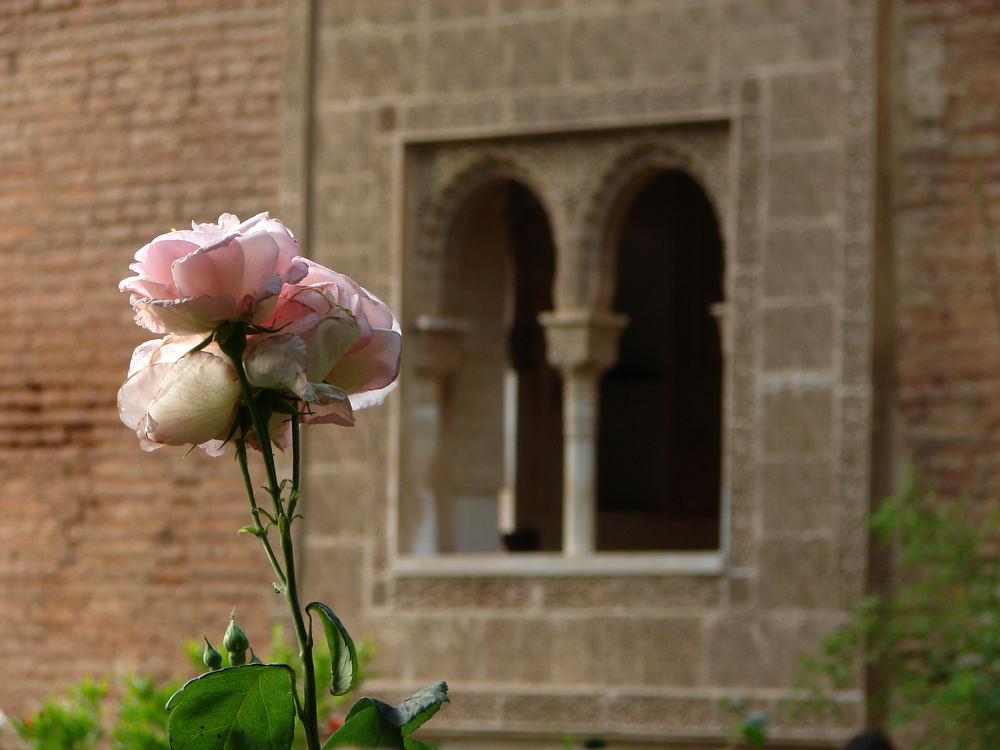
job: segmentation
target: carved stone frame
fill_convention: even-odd
[[[564,443],[564,555],[537,554],[477,557],[455,566],[455,555],[447,555],[447,565],[438,565],[433,557],[412,557],[393,549],[394,571],[414,573],[481,570],[482,574],[530,572],[539,568],[538,555],[546,557],[545,570],[639,572],[722,572],[728,555],[730,506],[733,501],[729,475],[734,436],[740,435],[731,416],[734,383],[752,383],[755,352],[749,351],[731,367],[733,346],[732,320],[741,317],[740,304],[753,306],[753,294],[735,287],[743,274],[734,226],[747,224],[739,209],[760,196],[757,189],[734,205],[736,152],[757,147],[745,139],[745,129],[722,117],[693,122],[657,123],[567,132],[545,132],[465,139],[408,140],[401,143],[403,199],[401,320],[412,321],[413,349],[431,351],[446,345],[454,351],[461,346],[463,323],[450,317],[444,290],[455,271],[446,255],[446,234],[452,217],[468,194],[492,179],[515,179],[531,189],[548,214],[556,249],[555,310],[544,315],[551,363],[563,372],[565,434],[578,436],[573,445]],[[623,322],[611,310],[615,268],[614,228],[630,195],[640,188],[645,175],[666,168],[683,169],[704,189],[718,217],[726,257],[725,302],[718,308],[725,359],[723,409],[722,545],[717,553],[592,554],[594,489],[586,473],[593,474],[595,387],[603,370],[613,364],[616,336]],[[418,522],[412,513],[416,495],[427,496],[442,490],[442,473],[433,458],[441,426],[433,421],[417,426],[411,422],[398,435],[421,431],[422,448],[399,445],[400,469],[392,495],[398,503],[392,515],[397,524]],[[412,421],[414,393],[432,400],[447,387],[449,373],[445,358],[416,356],[405,367],[399,419]],[[420,408],[425,416],[435,409]]]

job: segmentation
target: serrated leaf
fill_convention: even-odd
[[[406,735],[420,726],[440,708],[441,704],[448,701],[446,683],[439,682],[413,694],[397,706],[392,706],[379,700],[368,697],[361,698],[350,710],[342,727],[333,734],[324,746],[324,750],[339,747],[374,748],[393,748],[399,750],[428,750],[428,746]]]
[[[355,646],[345,627],[328,606],[319,602],[312,602],[305,607],[311,618],[313,609],[318,615],[325,633],[331,657],[330,694],[337,696],[347,694],[356,683],[359,669],[357,654]]]
[[[168,737],[171,750],[289,750],[293,739],[295,718],[294,689],[294,674],[288,665],[251,665],[223,669],[205,674],[190,681],[169,699],[166,707],[170,714],[168,721]]]

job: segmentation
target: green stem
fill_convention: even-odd
[[[290,519],[294,519],[295,508],[297,504],[299,496],[301,459],[300,426],[297,417],[291,422],[292,436],[292,490],[291,497],[288,508],[288,515]]]
[[[299,707],[299,719],[303,724],[308,750],[320,750],[317,716],[315,670],[312,653],[312,641],[311,630],[307,628],[299,599],[295,568],[293,543],[291,531],[292,518],[282,503],[280,486],[275,468],[273,450],[267,425],[255,405],[253,393],[242,363],[242,346],[233,351],[227,351],[223,348],[236,370],[260,448],[267,474],[268,490],[273,500],[285,573],[283,591],[289,606],[299,647],[299,653],[303,666],[303,700]],[[300,449],[297,419],[295,415],[292,422],[294,459],[292,497],[294,498],[298,489]],[[252,494],[252,485],[248,485],[248,491]],[[251,498],[252,509],[256,505]],[[244,482],[249,482],[247,474]]]
[[[300,719],[303,724],[309,750],[320,750],[318,731],[315,671],[312,653],[313,644],[311,630],[306,628],[298,596],[297,583],[294,567],[294,556],[291,529],[291,522],[284,514],[279,520],[279,528],[281,535],[281,547],[288,575],[285,595],[291,610],[303,667],[303,701],[300,713]]]
[[[248,410],[251,416],[252,423],[257,436],[264,462],[268,484],[268,491],[274,502],[276,514],[281,514],[282,510],[280,494],[280,483],[278,482],[268,427],[254,405],[253,395],[241,357],[230,357],[239,378]]]
[[[278,583],[284,588],[286,582],[286,577],[271,546],[267,530],[261,523],[259,516],[261,512],[255,501],[255,495],[252,480],[250,475],[245,443],[245,439],[241,437],[235,441],[238,462],[240,465],[246,491],[249,501],[256,534],[260,540],[267,556],[278,579]]]

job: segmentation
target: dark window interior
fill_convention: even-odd
[[[606,373],[601,383],[598,452],[598,550],[707,550],[719,548],[720,508],[722,360],[719,331],[709,306],[723,299],[723,254],[719,228],[711,205],[699,185],[682,171],[666,170],[655,174],[638,193],[624,216],[618,247],[618,268],[614,309],[628,315],[629,323],[621,335],[618,363]]]

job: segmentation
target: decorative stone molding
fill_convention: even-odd
[[[502,149],[479,146],[460,148],[434,148],[432,158],[423,179],[418,182],[419,195],[416,200],[416,213],[419,217],[414,257],[417,274],[411,296],[424,300],[429,309],[414,310],[420,315],[432,310],[434,314],[446,314],[446,302],[449,286],[455,278],[454,258],[449,258],[447,250],[451,223],[463,202],[479,188],[495,180],[513,180],[526,186],[552,216],[544,181],[519,156]]]
[[[600,375],[617,360],[618,339],[627,322],[626,316],[613,312],[582,310],[561,310],[542,313],[539,319],[546,332],[547,356],[550,363],[562,372],[574,375]]]
[[[472,328],[466,321],[429,315],[421,315],[416,318],[410,335],[414,356],[413,364],[417,372],[423,375],[441,379],[445,378],[459,367],[462,359],[463,341]]]
[[[644,185],[646,177],[662,170],[679,170],[691,177],[712,203],[721,231],[725,234],[726,223],[723,209],[728,206],[729,188],[726,159],[728,123],[709,123],[704,128],[704,132],[646,134],[640,139],[625,139],[622,146],[593,187],[580,223],[578,265],[581,281],[576,292],[577,304],[603,309],[611,308],[616,274],[616,252],[615,243],[624,211]]]

